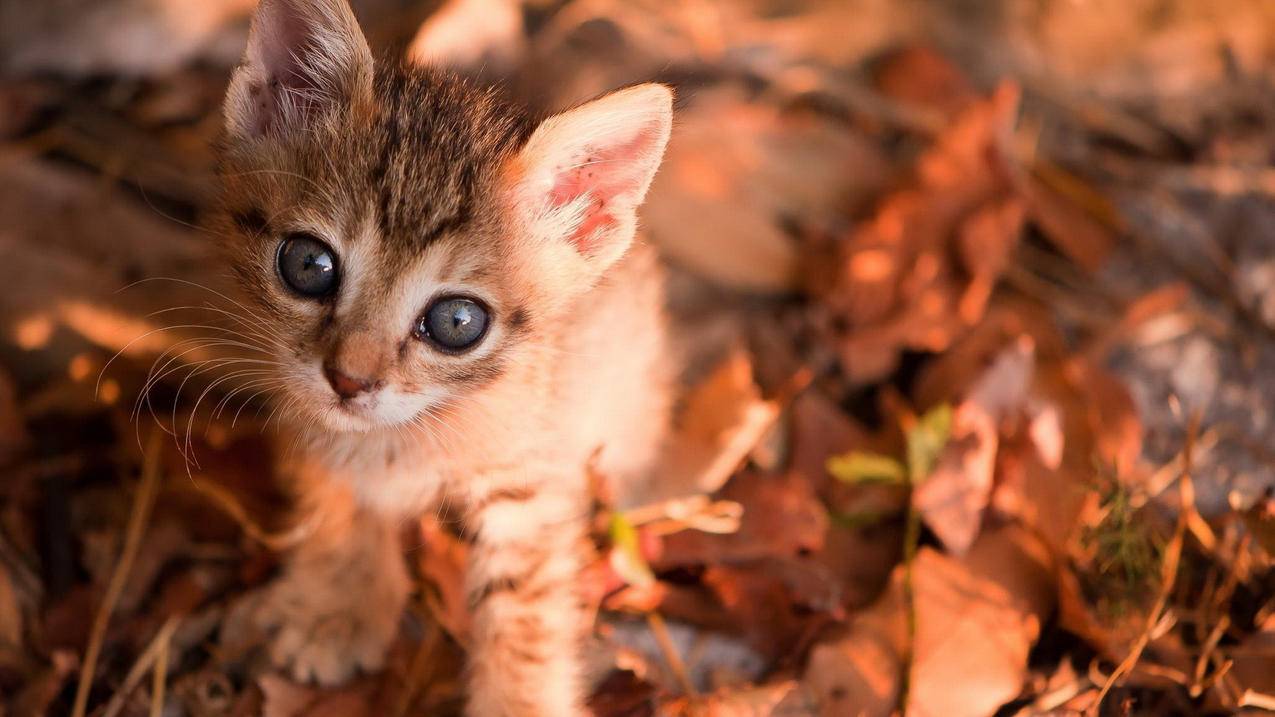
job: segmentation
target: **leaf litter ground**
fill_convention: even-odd
[[[1153,23],[1140,3],[1035,3],[1030,22],[1013,0],[960,16],[924,3],[711,1],[687,4],[452,0],[441,10],[369,0],[356,4],[373,41],[500,81],[536,108],[558,108],[624,83],[658,78],[679,88],[679,126],[645,212],[645,231],[669,259],[678,350],[686,365],[673,448],[648,486],[617,487],[595,474],[595,557],[582,579],[595,616],[591,707],[597,715],[1193,714],[1275,709],[1275,466],[1269,458],[1275,353],[1275,203],[1268,165],[1275,111],[1269,103],[1272,14],[1257,2],[1235,2],[1227,13],[1171,2]],[[119,15],[94,34],[91,17],[13,39],[0,92],[0,241],[8,268],[0,349],[0,695],[9,714],[350,715],[459,714],[468,619],[460,587],[468,544],[447,510],[403,531],[417,590],[385,670],[333,691],[297,684],[272,670],[237,615],[305,528],[287,523],[288,497],[270,480],[271,408],[217,381],[226,374],[179,328],[222,299],[186,281],[212,282],[200,222],[213,196],[208,149],[229,64],[248,3],[225,1],[205,17]],[[118,59],[98,39],[149,23],[187,25],[183,42]]]

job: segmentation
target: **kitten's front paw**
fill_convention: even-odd
[[[269,656],[276,666],[289,672],[296,681],[317,683],[327,686],[343,683],[360,671],[371,672],[381,669],[388,648],[397,632],[409,587],[405,574],[377,576],[358,585],[347,579],[291,572],[251,597],[244,616],[257,634],[267,636]]]

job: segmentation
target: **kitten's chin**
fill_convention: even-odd
[[[349,411],[342,407],[337,407],[325,415],[322,421],[322,427],[330,432],[339,433],[367,433],[377,429],[386,427],[386,424],[369,417],[360,412]]]

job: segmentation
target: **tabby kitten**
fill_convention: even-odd
[[[468,714],[569,716],[583,713],[578,647],[587,627],[576,588],[587,511],[585,467],[589,461],[618,481],[642,475],[660,446],[667,412],[661,273],[650,249],[634,244],[636,213],[661,159],[670,130],[671,92],[653,83],[617,91],[535,125],[517,111],[439,71],[375,61],[345,0],[261,0],[245,56],[229,86],[220,158],[225,207],[219,224],[229,262],[270,339],[271,363],[285,383],[279,411],[291,419],[296,446],[282,460],[316,526],[255,606],[255,620],[272,631],[271,657],[298,678],[333,684],[380,665],[401,617],[410,586],[397,541],[397,525],[444,500],[460,507],[473,541],[466,588],[473,614],[470,649]]]

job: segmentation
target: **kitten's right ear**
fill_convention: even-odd
[[[232,138],[248,139],[281,133],[302,127],[316,114],[339,104],[348,102],[371,89],[373,60],[369,47],[346,0],[261,0],[253,18],[246,52],[230,83],[224,108],[227,131]]]

